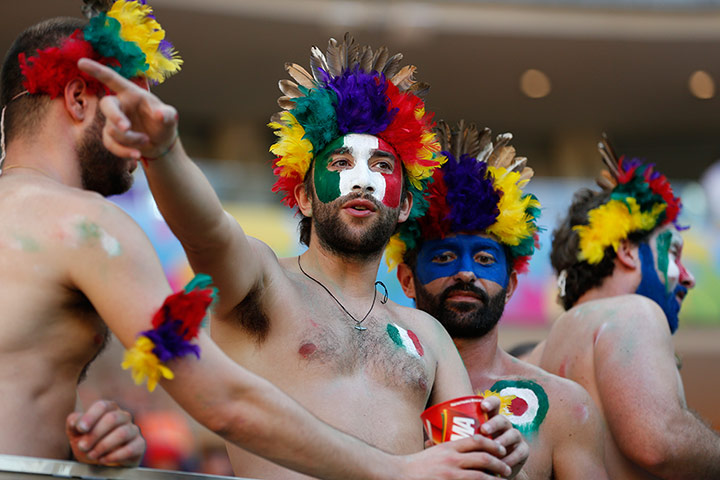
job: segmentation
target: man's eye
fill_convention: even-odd
[[[437,255],[436,255],[432,258],[432,262],[435,263],[447,263],[451,262],[455,259],[455,255],[451,253],[447,252]]]
[[[384,161],[379,161],[375,163],[374,167],[378,170],[382,171],[389,172],[391,173],[393,170],[393,166],[390,162]]]
[[[475,261],[480,264],[483,265],[490,265],[494,263],[495,261],[494,257],[490,255],[486,254],[479,254],[475,256]]]
[[[348,159],[343,158],[339,158],[332,161],[331,163],[331,167],[342,168],[350,167],[350,163]]]

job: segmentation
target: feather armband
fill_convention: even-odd
[[[148,391],[153,391],[160,377],[171,379],[175,376],[166,362],[192,354],[200,358],[200,348],[190,342],[198,336],[201,325],[216,295],[216,289],[211,286],[212,279],[208,275],[198,274],[182,291],[167,297],[164,303],[155,314],[152,321],[153,328],[140,333],[133,347],[125,352],[122,369],[130,369],[135,383],[139,385],[147,378]]]

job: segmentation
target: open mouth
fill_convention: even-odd
[[[342,208],[348,211],[352,214],[364,216],[376,211],[375,205],[371,202],[367,200],[361,199],[356,199],[348,202],[344,204]]]

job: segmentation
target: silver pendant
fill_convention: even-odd
[[[355,325],[354,327],[356,330],[363,331],[367,330],[367,328],[363,326],[359,325]]]

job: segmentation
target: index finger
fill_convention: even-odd
[[[92,404],[90,408],[76,421],[76,429],[82,433],[86,433],[92,430],[92,429],[98,421],[106,412],[118,408],[114,403],[104,400],[98,400]]]
[[[78,68],[82,71],[90,75],[105,85],[112,90],[117,93],[139,87],[110,68],[91,59],[87,58],[81,58],[78,62]]]

